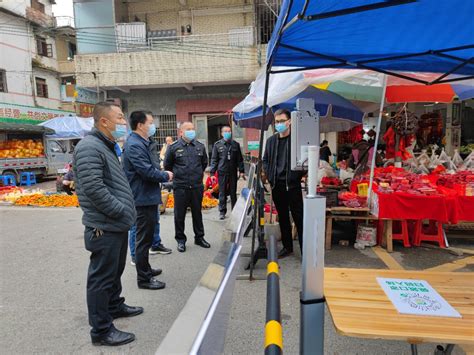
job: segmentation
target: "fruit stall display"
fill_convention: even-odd
[[[79,207],[77,195],[57,194],[46,195],[44,194],[33,194],[29,195],[26,195],[19,198],[15,201],[15,205],[24,206],[54,207]]]
[[[13,140],[8,140],[0,143],[0,159],[8,159],[29,158],[44,157],[44,147],[42,142],[38,140],[34,140],[30,139],[20,140],[15,139]]]
[[[218,204],[218,200],[205,195],[203,197],[202,204],[202,208],[205,209],[209,209],[217,206]],[[174,196],[171,192],[171,194],[169,194],[168,199],[166,206],[168,208],[174,208]]]
[[[16,187],[0,187],[0,201],[10,204],[21,206],[55,207],[79,207],[78,199],[76,195],[56,194],[48,194],[41,190],[26,191],[20,188]]]

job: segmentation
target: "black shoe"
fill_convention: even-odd
[[[154,247],[152,246],[149,251],[149,254],[152,255],[159,254],[166,255],[172,253],[172,250],[168,248],[167,248],[162,244],[160,243],[158,246]]]
[[[290,251],[283,247],[279,252],[278,254],[278,258],[280,259],[284,258],[293,254],[293,251]]]
[[[180,252],[182,252],[182,253],[186,251],[186,247],[184,242],[178,242],[177,250]]]
[[[138,284],[138,288],[143,289],[155,290],[164,289],[166,285],[165,283],[160,281],[156,279],[150,279],[150,281],[148,282],[139,282]]]
[[[223,214],[221,213],[219,217],[220,220],[224,220],[225,218],[225,214]]]
[[[151,269],[152,276],[160,276],[158,275],[162,274],[162,269],[158,269],[160,268],[156,269]]]
[[[109,346],[118,346],[122,345],[127,344],[135,340],[135,335],[132,333],[125,332],[118,330],[114,327],[105,335],[99,337],[91,336],[92,344],[96,346],[104,345]]]
[[[123,304],[119,312],[115,313],[112,313],[111,316],[115,319],[125,317],[132,317],[141,314],[145,310],[141,307],[137,307],[129,306],[125,304]]]
[[[211,246],[204,238],[200,238],[195,240],[195,244],[200,246],[204,248],[210,248]]]

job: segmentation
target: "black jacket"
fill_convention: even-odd
[[[239,143],[233,140],[227,141],[221,139],[215,143],[212,150],[212,154],[210,166],[212,175],[217,171],[220,174],[235,174],[238,169],[240,173],[244,173],[244,166],[243,159]]]
[[[161,202],[161,192],[160,183],[169,181],[168,174],[160,170],[160,165],[157,150],[157,143],[153,141],[145,139],[133,131],[125,143],[122,155],[122,159],[124,170],[133,192],[136,206],[144,206],[159,205]]]
[[[173,182],[173,188],[193,188],[202,187],[203,183],[203,174],[208,162],[208,157],[204,145],[195,139],[189,143],[180,138],[169,146],[166,153],[164,163],[164,169],[168,171],[172,171],[174,175]]]
[[[128,231],[135,222],[136,214],[132,192],[115,150],[115,142],[109,139],[95,128],[78,143],[74,152],[73,167],[76,184],[76,191],[83,214],[82,221],[85,226],[113,232],[121,232]]]
[[[262,163],[263,163],[263,169],[272,188],[275,186],[276,182],[278,145],[279,141],[279,134],[277,133],[267,139],[265,150]],[[291,165],[291,135],[288,142],[287,157],[286,156],[287,161],[286,182],[287,189],[297,188],[301,188],[301,179],[306,173],[302,171],[293,171],[290,169]]]

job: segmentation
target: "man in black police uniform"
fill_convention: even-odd
[[[237,199],[236,193],[237,187],[237,169],[242,177],[244,176],[244,167],[240,144],[232,139],[232,134],[230,126],[222,126],[221,133],[223,138],[215,143],[213,147],[211,161],[211,175],[215,174],[216,170],[218,173],[219,197],[219,205],[220,219],[223,220],[227,211],[227,196],[230,195],[232,209],[234,206]]]
[[[175,238],[178,244],[177,250],[184,253],[186,250],[185,219],[186,211],[188,206],[191,207],[195,244],[205,248],[210,248],[210,244],[204,239],[204,229],[201,212],[204,187],[203,184],[203,174],[208,162],[207,156],[204,145],[195,139],[196,135],[193,123],[189,122],[184,122],[180,127],[181,138],[176,141],[168,147],[165,158],[164,165],[164,169],[168,171],[172,171],[174,175],[173,185],[174,195],[174,210]]]

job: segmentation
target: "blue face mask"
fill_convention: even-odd
[[[151,137],[155,135],[156,131],[156,126],[157,125],[154,124],[150,125],[150,126],[148,130],[148,137]]]
[[[232,133],[230,132],[224,132],[223,135],[224,140],[228,141],[229,140],[231,139],[232,135]]]
[[[194,140],[196,136],[196,134],[195,130],[186,130],[188,131],[184,131],[184,136],[190,141]]]
[[[120,124],[116,124],[115,128],[116,129],[110,132],[116,141],[117,140],[123,137],[127,134],[127,126],[125,125]]]
[[[276,123],[275,126],[275,128],[278,133],[282,133],[286,131],[288,128],[285,123]]]

